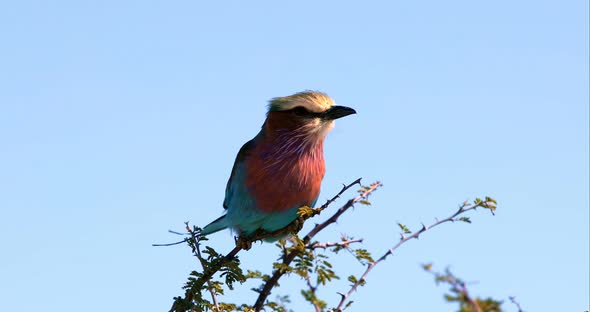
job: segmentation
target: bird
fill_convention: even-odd
[[[228,228],[236,232],[240,237],[252,235],[260,230],[270,233],[283,229],[297,219],[299,208],[305,206],[314,207],[319,197],[321,184],[326,170],[323,153],[324,139],[334,126],[335,120],[356,113],[352,108],[336,105],[333,99],[326,94],[318,91],[304,91],[288,96],[272,98],[269,102],[266,118],[258,134],[242,146],[237,155],[226,187],[223,205],[227,213],[200,229],[199,236],[205,236]],[[270,242],[276,239],[265,239]]]

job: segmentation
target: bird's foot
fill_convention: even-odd
[[[243,236],[241,235],[235,239],[236,246],[239,247],[244,250],[248,250],[251,248],[253,240],[248,236]]]
[[[290,224],[285,228],[287,234],[297,234],[303,227],[303,226],[306,219],[307,218],[299,217],[296,219]]]
[[[292,222],[284,228],[276,231],[270,232],[260,229],[252,234],[248,235],[241,235],[235,238],[236,246],[242,248],[240,249],[249,250],[251,247],[253,242],[270,238],[275,238],[273,239],[282,238],[296,234],[303,228],[304,223],[307,219],[320,213],[322,210],[320,207],[315,209],[305,206],[299,209],[304,213],[299,213],[299,217]],[[309,212],[309,214],[305,213]]]
[[[303,206],[299,208],[297,213],[298,213],[300,219],[306,220],[320,214],[323,210],[323,208],[312,208],[307,206]]]

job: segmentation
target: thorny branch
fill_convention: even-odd
[[[340,208],[329,218],[321,224],[318,224],[304,237],[303,242],[306,246],[315,235],[331,224],[336,222],[341,215],[359,201],[365,199],[373,192],[383,184],[380,182],[375,182],[368,187],[360,194],[346,203]],[[254,310],[259,311],[263,308],[264,304],[272,289],[285,272],[282,270],[278,269],[274,271],[272,276],[267,280],[254,305]],[[314,210],[323,210],[349,188],[356,184],[360,184],[360,178],[345,187],[334,197],[326,202],[323,206]],[[282,266],[288,266],[293,261],[300,252],[296,249],[292,249],[283,259]]]
[[[333,243],[331,242],[321,243],[317,242],[312,244],[308,244],[307,243],[306,248],[311,249],[315,249],[320,248],[325,249],[333,247],[337,247],[348,248],[350,244],[355,243],[359,243],[363,242],[363,239],[347,239],[349,240],[345,240],[338,242]]]
[[[495,200],[487,197],[485,201],[477,200],[472,204],[468,202],[464,202],[454,214],[442,220],[438,220],[434,223],[428,226],[422,225],[422,228],[418,231],[408,236],[403,233],[401,235],[400,241],[386,252],[378,259],[370,263],[360,279],[359,279],[352,285],[350,290],[345,294],[341,294],[341,299],[339,304],[334,311],[342,312],[349,297],[356,291],[359,286],[365,283],[367,275],[371,272],[374,267],[384,260],[403,244],[413,239],[418,239],[421,234],[441,224],[449,222],[460,221],[466,221],[464,220],[456,219],[457,216],[480,207],[489,208],[493,215],[495,207]]]

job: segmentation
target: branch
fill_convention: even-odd
[[[312,244],[308,244],[307,243],[306,248],[311,249],[321,248],[325,249],[333,247],[337,247],[348,248],[350,244],[355,243],[359,243],[363,242],[363,239],[349,239],[351,240],[346,240],[338,242],[332,243],[331,242],[321,243],[317,242]]]
[[[322,223],[317,225],[304,237],[303,241],[304,245],[307,245],[315,235],[331,224],[336,222],[340,216],[350,208],[357,202],[366,198],[379,187],[382,186],[382,182],[376,182],[367,187],[363,187],[361,194],[350,200],[335,212],[332,216]],[[284,270],[276,269],[270,279],[267,280],[254,305],[254,310],[259,311],[262,309],[267,298],[270,294],[271,289],[274,287],[285,272]],[[358,179],[351,184],[343,186],[343,189],[335,196],[318,209],[314,209],[321,211],[338,198],[349,188],[356,184],[360,184],[360,179]],[[288,266],[300,252],[298,249],[292,249],[283,259],[282,266]]]
[[[471,210],[474,210],[479,207],[487,208],[493,213],[496,207],[496,202],[487,196],[485,201],[478,199],[475,200],[474,205],[468,202],[464,202],[454,214],[444,219],[436,221],[436,222],[428,226],[422,225],[422,229],[406,237],[402,232],[400,241],[385,253],[377,260],[370,263],[360,279],[359,279],[352,285],[350,290],[345,294],[343,294],[339,304],[334,311],[341,312],[348,298],[356,291],[359,286],[365,283],[367,275],[371,272],[374,267],[384,260],[403,244],[413,239],[418,239],[421,234],[441,224],[449,222],[460,221],[470,222],[468,218],[464,218],[456,219],[456,217]],[[411,233],[404,225],[399,224],[403,231],[407,234]]]
[[[343,193],[356,184],[361,185],[361,179],[363,178],[359,178],[347,185],[343,184],[343,188],[332,198],[328,200],[327,201],[327,202],[319,208],[322,209],[322,210],[326,208],[333,202],[339,198]]]

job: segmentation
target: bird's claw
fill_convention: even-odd
[[[268,238],[272,238],[283,237],[291,235],[296,234],[303,228],[304,223],[306,219],[305,217],[300,217],[296,219],[286,227],[282,229],[272,232],[268,232],[264,230],[260,229],[254,233],[250,235],[241,235],[235,239],[236,246],[242,248],[240,249],[249,250],[251,247],[253,242],[261,240]],[[315,211],[320,209],[313,209],[315,213]]]
[[[249,237],[244,236],[240,236],[236,238],[236,246],[239,247],[244,250],[248,250],[251,248],[253,240]]]

